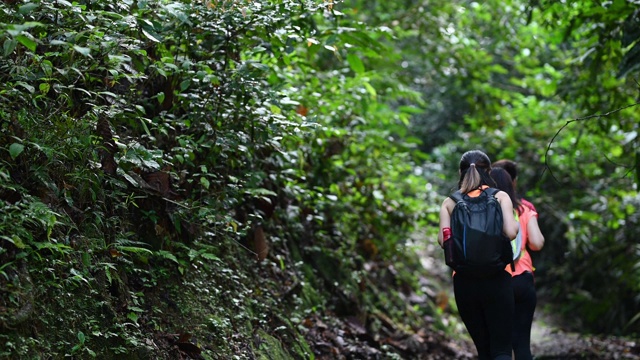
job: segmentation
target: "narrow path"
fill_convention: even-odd
[[[537,360],[573,359],[590,360],[612,360],[625,359],[640,360],[640,342],[636,340],[613,337],[593,336],[563,330],[561,324],[562,319],[554,316],[542,300],[538,305],[532,328],[532,352]]]
[[[539,299],[532,328],[532,351],[535,360],[640,360],[640,340],[623,339],[614,337],[591,336],[563,330],[562,319],[554,315],[544,299]],[[424,247],[417,246],[425,272],[431,276],[439,285],[440,291],[445,292],[449,298],[453,299],[453,291],[450,278],[451,274],[450,270],[444,263],[442,256],[442,251],[434,240],[424,239],[420,240],[416,239],[416,244],[423,240]],[[474,352],[473,344],[469,341],[469,345],[463,347]],[[461,331],[465,331],[462,325]]]

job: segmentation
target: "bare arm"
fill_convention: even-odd
[[[447,197],[443,202],[441,206],[440,213],[439,229],[438,236],[438,242],[442,248],[443,245],[443,236],[442,229],[450,226],[451,216],[451,212],[455,204],[451,198]]]
[[[544,245],[545,240],[543,235],[538,225],[537,218],[536,216],[532,216],[528,221],[527,225],[528,239],[528,245],[530,249],[534,251],[538,251],[542,249]]]
[[[502,209],[503,217],[503,232],[509,239],[513,239],[517,236],[519,229],[518,223],[515,219],[513,209],[513,205],[511,200],[507,193],[500,191],[495,195],[500,203]]]

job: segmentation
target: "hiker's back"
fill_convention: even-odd
[[[511,332],[513,325],[514,300],[511,275],[505,268],[511,258],[511,247],[508,240],[516,237],[518,231],[513,212],[512,202],[506,193],[489,189],[495,186],[495,181],[490,177],[491,162],[488,156],[480,150],[470,150],[462,155],[458,168],[459,179],[457,187],[462,194],[470,194],[456,199],[456,195],[445,198],[440,208],[438,243],[446,249],[450,247],[447,255],[452,255],[450,262],[456,271],[452,278],[455,298],[458,312],[473,341],[480,359],[505,360],[512,360]],[[503,245],[510,255],[505,259],[502,251]],[[478,199],[471,199],[477,194]],[[494,275],[487,275],[495,271]]]
[[[457,191],[450,196],[456,203],[451,214],[451,230],[452,236],[445,248],[445,256],[447,264],[459,274],[477,277],[489,276],[505,269],[507,265],[511,263],[513,255],[510,242],[503,233],[503,216],[501,206],[495,195],[499,190],[492,188],[485,188],[479,195],[474,197]]]

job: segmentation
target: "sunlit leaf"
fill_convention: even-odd
[[[50,45],[68,45],[68,43],[67,42],[55,39],[54,39],[49,42]]]
[[[17,248],[22,249],[26,248],[26,243],[25,245],[21,238],[15,235],[11,237],[4,237],[4,239],[14,244]]]
[[[328,45],[324,45],[324,48],[330,51],[335,52],[337,51],[337,47],[336,46]]]
[[[209,180],[205,177],[201,177],[200,180],[201,185],[206,189],[209,189],[210,185],[210,184]]]
[[[151,34],[147,31],[144,29],[142,29],[142,33],[150,40],[157,43],[161,42],[162,41],[155,36]]]
[[[375,98],[377,96],[377,92],[373,86],[370,83],[366,82],[362,84],[363,85],[367,91],[371,96],[373,98]]]
[[[204,252],[206,253],[199,253],[200,257],[207,259],[207,260],[220,261],[220,258],[213,254]]]
[[[265,64],[256,62],[252,62],[251,64],[250,62],[250,66],[264,71],[268,71],[269,69],[269,67]]]
[[[20,14],[25,15],[37,8],[39,7],[39,4],[30,2],[26,4],[20,6],[19,9]]]
[[[50,88],[50,84],[46,83],[42,83],[39,85],[39,89],[42,94],[45,95],[49,92]]]
[[[361,59],[356,55],[351,53],[347,55],[347,60],[352,70],[357,74],[362,74],[365,72],[365,68],[363,63]]]
[[[251,194],[252,195],[260,195],[273,196],[277,196],[277,193],[274,192],[270,190],[262,188],[259,188],[255,189],[247,189],[247,193]]]
[[[148,249],[140,247],[126,246],[118,246],[118,248],[117,249],[124,252],[137,253],[152,253],[152,251]]]
[[[22,32],[30,29],[36,27],[43,26],[43,24],[38,22],[24,22],[26,23],[18,24],[9,24],[7,28],[7,32],[13,36],[17,36],[21,34]]]
[[[10,55],[15,49],[18,43],[18,41],[14,39],[10,38],[8,38],[4,41],[3,45],[4,55],[6,57]]]
[[[26,36],[21,34],[16,37],[16,40],[26,47],[30,50],[35,52],[36,51],[37,43],[33,40],[30,38]]]
[[[74,44],[73,49],[82,55],[90,57],[91,55],[91,49],[86,47],[82,47]]]
[[[270,107],[271,112],[275,114],[281,114],[282,112],[282,110],[277,105],[271,104]]]

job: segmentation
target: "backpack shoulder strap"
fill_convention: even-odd
[[[495,196],[500,190],[496,188],[490,188],[492,187],[484,189],[484,192],[491,196]]]
[[[457,203],[461,201],[463,201],[463,197],[462,193],[458,190],[450,194],[449,197]]]

